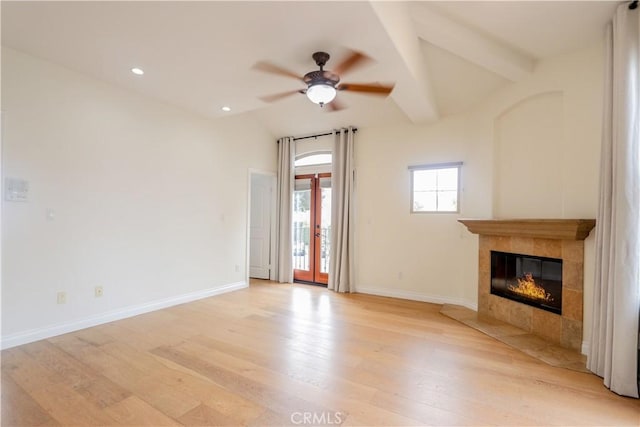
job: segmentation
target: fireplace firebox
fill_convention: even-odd
[[[490,293],[496,295],[558,314],[562,314],[562,260],[528,255],[491,251],[491,280]]]

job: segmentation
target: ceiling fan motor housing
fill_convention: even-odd
[[[325,84],[334,87],[340,80],[339,76],[333,72],[322,69],[331,56],[325,52],[316,52],[312,56],[312,57],[321,70],[312,71],[306,74],[303,78],[304,82],[308,85],[308,87],[321,84]]]
[[[329,71],[319,70],[308,72],[303,78],[304,82],[309,86],[319,84],[326,84],[334,86],[339,82],[340,78],[335,74]]]

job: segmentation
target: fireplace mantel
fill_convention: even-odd
[[[595,226],[595,219],[459,219],[458,221],[465,225],[471,233],[482,235],[506,236],[515,237],[526,237],[546,239],[575,240],[584,240]]]

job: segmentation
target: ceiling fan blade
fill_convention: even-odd
[[[269,73],[287,77],[291,77],[298,80],[303,81],[302,77],[291,71],[283,68],[271,63],[263,61],[257,63],[251,68],[261,71]]]
[[[367,93],[377,95],[388,95],[393,89],[395,85],[369,84],[347,83],[342,83],[335,88],[338,90],[344,90],[354,92]]]
[[[270,103],[274,102],[292,95],[298,93],[304,93],[299,90],[291,90],[293,91],[288,91],[270,95],[259,97],[262,101]]]
[[[371,58],[362,53],[354,51],[349,55],[332,70],[335,74],[340,75],[353,70],[368,63],[373,61]]]
[[[336,98],[333,101],[325,105],[324,107],[328,109],[329,112],[339,111],[345,109],[346,107],[343,103],[339,102]]]

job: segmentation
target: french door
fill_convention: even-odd
[[[330,238],[331,216],[331,173],[310,175],[299,175],[295,177],[293,220],[293,254],[294,280],[323,284],[328,284]]]

